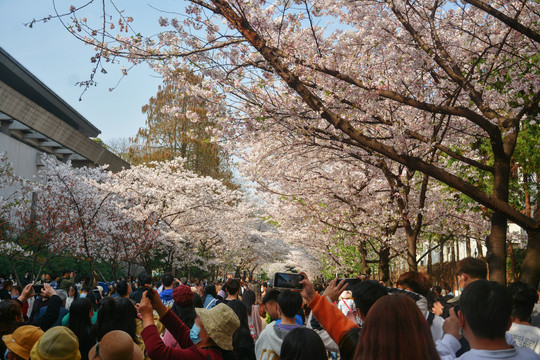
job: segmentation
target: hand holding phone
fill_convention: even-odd
[[[286,273],[275,273],[274,280],[274,287],[284,289],[295,289],[299,290],[303,289],[303,284],[299,283],[304,279],[304,274]]]

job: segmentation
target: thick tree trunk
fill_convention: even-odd
[[[390,254],[390,248],[388,247],[384,247],[380,249],[379,256],[379,267],[378,265],[380,280],[383,282],[387,285],[390,286],[390,258],[389,260]]]
[[[430,277],[431,277],[433,271],[432,266],[432,251],[429,251],[428,255],[427,264],[427,272]],[[431,243],[428,244],[428,249],[431,249]]]
[[[531,284],[537,289],[540,281],[540,231],[528,231],[528,244],[524,260],[521,269],[520,280]],[[540,220],[540,208],[537,204],[534,217],[536,220]]]
[[[359,241],[358,245],[358,249],[360,254],[361,268],[361,273],[363,274],[367,274],[367,275],[371,272],[369,266],[367,262],[367,252],[366,245],[365,241]]]
[[[418,269],[416,260],[417,242],[416,244],[417,236],[415,236],[414,232],[407,232],[408,251],[407,252],[407,264],[408,262],[409,271],[417,271]]]
[[[471,257],[472,255],[471,244],[471,240],[468,238],[465,239],[466,247],[466,257]]]
[[[441,264],[444,263],[444,243],[441,243],[440,247],[439,248],[439,252],[440,262]],[[442,238],[440,241],[442,242]]]
[[[489,279],[504,284],[506,283],[506,241],[507,221],[505,216],[501,212],[496,212],[492,215],[491,224],[491,232],[486,244],[488,249],[487,260],[489,271]]]

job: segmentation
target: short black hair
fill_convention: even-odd
[[[116,289],[117,294],[122,297],[126,296],[128,293],[128,282],[124,280],[122,280],[117,284]]]
[[[440,294],[442,292],[442,288],[439,286],[434,286],[433,289],[434,292],[438,294]]]
[[[287,289],[279,294],[277,301],[283,315],[289,318],[294,318],[300,311],[302,307],[302,296],[298,293]]]
[[[531,285],[520,281],[517,281],[508,285],[508,289],[512,295],[513,304],[512,311],[511,315],[516,319],[526,322],[530,322],[531,315],[535,304],[538,302],[538,294],[535,288]]]
[[[512,298],[508,288],[493,281],[483,280],[477,280],[467,286],[460,297],[460,302],[461,310],[468,324],[475,336],[482,338],[492,339],[497,339],[504,338],[509,322],[512,309]]]
[[[225,287],[225,291],[230,295],[232,295],[237,294],[240,288],[240,282],[236,279],[232,278],[228,280],[224,286]]]
[[[467,257],[459,261],[457,265],[457,275],[463,274],[463,273],[467,274],[471,277],[477,279],[487,279],[487,266],[485,262],[479,259],[471,257]]]
[[[162,280],[163,286],[168,287],[170,287],[172,284],[174,280],[174,277],[171,275],[173,274],[167,273],[169,274],[165,274],[162,276]]]
[[[373,280],[365,280],[353,286],[352,293],[356,308],[362,312],[362,314],[367,315],[368,311],[376,301],[384,295],[388,295],[388,291],[386,287],[377,281]]]
[[[139,286],[143,287],[145,285],[152,285],[153,280],[152,280],[151,276],[150,276],[146,274],[143,274],[139,276]]]
[[[272,289],[268,291],[267,292],[260,303],[265,304],[268,302],[273,301],[277,302],[277,300],[280,294],[280,291],[276,289]]]
[[[284,338],[281,347],[281,355],[280,359],[285,360],[301,360],[305,359],[316,360],[327,360],[327,353],[323,342],[318,334],[314,330],[303,327],[299,327],[289,331]]]

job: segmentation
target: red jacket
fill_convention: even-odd
[[[160,320],[177,341],[181,348],[172,348],[164,344],[155,325],[151,325],[144,328],[141,334],[145,344],[147,356],[153,360],[167,360],[171,359],[198,360],[223,360],[222,350],[218,348],[199,348],[190,340],[190,330],[174,313],[169,310],[163,316]]]

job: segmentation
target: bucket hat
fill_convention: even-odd
[[[77,337],[69,328],[62,326],[58,326],[48,329],[43,335],[34,345],[30,353],[31,360],[81,360],[81,355],[79,351],[79,342]]]
[[[39,327],[29,325],[25,325],[18,328],[11,334],[3,336],[2,339],[8,349],[17,355],[25,359],[30,359],[30,352],[35,343],[39,340],[44,333]]]
[[[233,332],[240,326],[240,322],[234,311],[228,306],[225,304],[221,303],[210,309],[196,308],[195,310],[210,338],[221,348],[225,350],[233,350]]]

